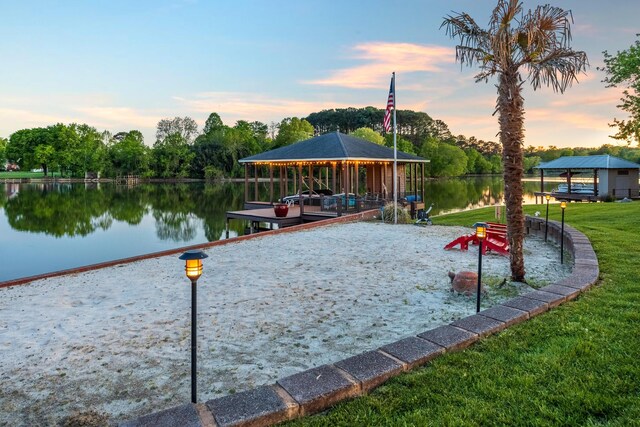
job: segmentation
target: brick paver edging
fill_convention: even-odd
[[[84,272],[142,260],[178,254],[190,249],[204,249],[216,246],[230,244],[267,235],[292,232],[337,223],[373,219],[379,214],[379,209],[373,209],[354,214],[350,214],[328,219],[306,223],[274,230],[263,231],[259,233],[235,237],[233,238],[162,251],[131,257],[99,263],[48,273],[0,282],[0,288],[8,287],[25,284],[38,280]]]
[[[363,353],[335,363],[314,368],[279,380],[274,384],[231,395],[213,399],[203,404],[185,404],[120,424],[121,427],[226,426],[266,426],[324,410],[340,401],[366,393],[390,378],[402,372],[424,364],[441,354],[462,349],[482,338],[524,321],[564,302],[575,298],[595,284],[599,276],[599,268],[597,258],[588,239],[573,227],[565,225],[563,237],[559,223],[550,221],[548,225],[548,239],[557,244],[564,238],[564,246],[574,259],[574,267],[571,275],[553,284],[454,322],[384,346],[376,350]],[[536,217],[526,217],[526,233],[541,236],[545,234],[545,221]]]

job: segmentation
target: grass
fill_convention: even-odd
[[[4,171],[0,171],[0,179],[10,179],[33,178],[44,178],[44,172],[17,171],[10,171],[12,172]],[[54,175],[59,177],[59,173],[56,172]],[[51,176],[51,174],[48,175]]]
[[[601,280],[595,287],[575,300],[484,340],[463,351],[442,356],[424,367],[394,378],[368,395],[341,404],[328,412],[287,423],[293,426],[420,426],[433,425],[478,426],[501,425],[551,426],[640,426],[640,283],[638,271],[640,263],[640,242],[639,235],[640,203],[568,204],[565,221],[586,234],[592,243],[600,262]],[[492,220],[493,208],[434,218],[435,224],[470,225],[479,220]],[[560,220],[560,207],[550,205],[550,219]],[[527,213],[544,212],[540,206],[524,206]]]

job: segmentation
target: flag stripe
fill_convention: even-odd
[[[391,130],[391,112],[395,107],[395,92],[394,77],[392,77],[390,87],[386,109],[383,122],[383,127],[386,133]]]

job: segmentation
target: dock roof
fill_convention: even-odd
[[[393,161],[393,149],[355,137],[338,132],[334,132],[318,136],[286,146],[247,157],[239,160],[240,163],[283,162],[316,161],[320,162],[331,161]],[[403,152],[397,151],[397,160],[404,163],[413,163],[430,162],[424,158]]]
[[[542,163],[535,168],[546,170],[555,170],[598,169],[640,169],[640,164],[636,163],[610,155],[595,155],[591,156],[573,156],[561,157],[549,162]]]

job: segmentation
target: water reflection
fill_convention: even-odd
[[[115,221],[134,226],[140,224],[145,216],[151,214],[155,221],[156,234],[159,239],[177,242],[191,242],[195,237],[198,230],[204,227],[209,241],[218,239],[225,227],[225,210],[242,208],[243,188],[237,185],[191,184],[147,184],[130,188],[112,185],[101,185],[95,188],[86,188],[81,184],[66,184],[48,183],[44,184],[15,184],[7,185],[0,201],[11,229],[19,232],[40,233],[57,237],[81,237],[89,235],[98,230],[108,230]]]
[[[425,199],[427,205],[434,203],[432,214],[436,215],[489,206],[504,202],[504,191],[502,178],[498,176],[486,176],[461,179],[444,179],[427,181],[425,185],[426,194]],[[536,180],[524,181],[524,204],[530,204],[535,202],[534,192],[541,190],[540,185]],[[545,191],[551,191],[554,183],[545,183]]]

